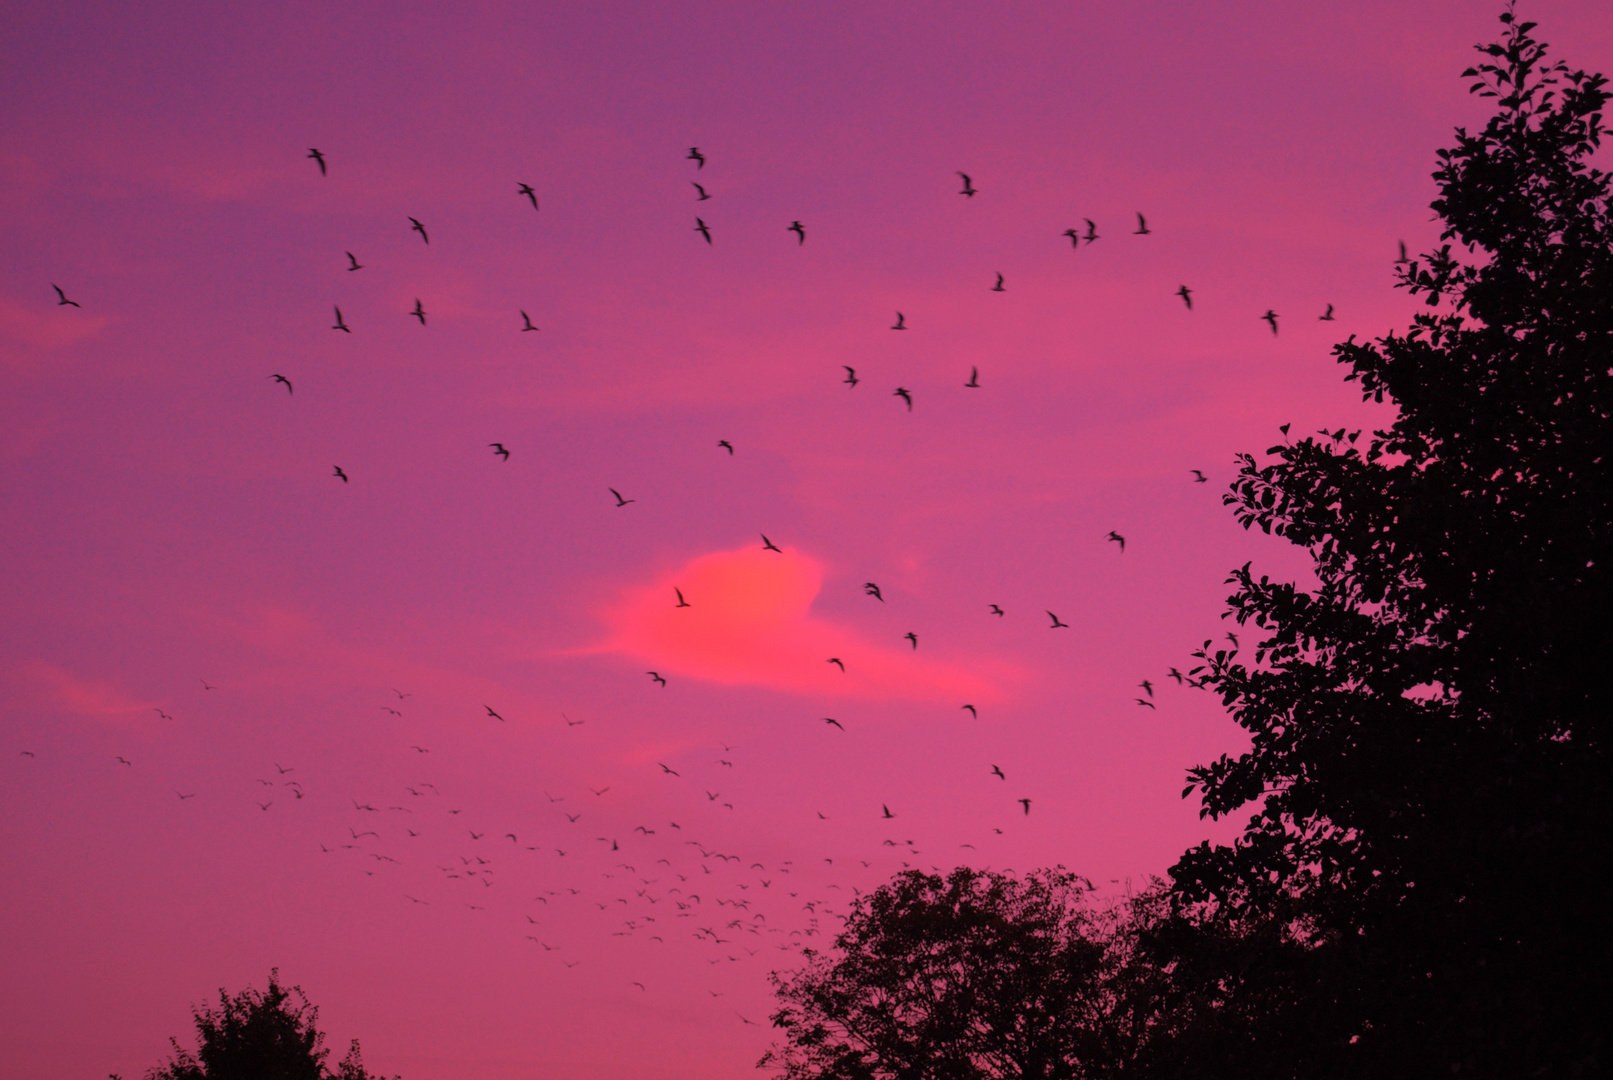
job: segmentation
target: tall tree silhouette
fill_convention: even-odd
[[[1171,870],[1180,904],[1245,945],[1216,956],[1195,948],[1189,927],[1160,939],[1213,993],[1219,1054],[1239,1054],[1239,1075],[1578,1075],[1606,1067],[1600,989],[1611,958],[1603,882],[1611,879],[1608,750],[1613,487],[1613,236],[1607,175],[1588,164],[1601,139],[1605,79],[1547,61],[1547,47],[1508,9],[1503,34],[1464,75],[1498,110],[1478,134],[1459,129],[1435,171],[1443,246],[1400,269],[1400,285],[1428,303],[1409,332],[1334,349],[1367,399],[1394,405],[1394,423],[1365,439],[1340,429],[1270,447],[1265,464],[1248,454],[1226,500],[1242,522],[1309,549],[1319,585],[1307,590],[1238,569],[1228,614],[1262,632],[1245,650],[1203,648],[1196,673],[1252,737],[1251,749],[1190,771],[1206,814],[1217,818],[1253,804],[1256,811],[1236,844],[1194,848]]]
[[[277,969],[270,973],[267,989],[261,993],[250,988],[232,997],[220,989],[218,1006],[193,1008],[199,1047],[194,1055],[180,1046],[178,1039],[171,1039],[174,1055],[169,1064],[149,1070],[144,1080],[385,1080],[363,1069],[358,1041],[353,1039],[348,1052],[333,1071],[327,1067],[323,1033],[316,1027],[318,1008],[310,1004],[300,988],[281,986]]]

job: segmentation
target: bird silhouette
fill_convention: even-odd
[[[484,708],[488,716],[502,722],[506,721],[503,717],[490,707],[484,704]]]
[[[1328,303],[1324,314],[1318,317],[1320,321],[1335,321],[1334,313],[1334,304]]]
[[[679,608],[692,607],[685,599],[679,588],[673,587],[678,601],[675,606]]]
[[[176,790],[176,794],[181,801],[196,797],[196,793],[187,794],[181,793]]]
[[[1179,670],[1174,667],[1170,667],[1167,672],[1167,676],[1174,679],[1180,685],[1184,685],[1185,678]]]
[[[969,711],[973,719],[978,719],[978,713],[976,707],[972,704],[965,704],[960,707],[960,709]]]
[[[903,387],[899,387],[893,392],[893,396],[897,396],[901,398],[905,401],[908,411],[911,412],[913,408],[913,403],[910,391]]]
[[[349,261],[348,272],[352,272],[364,268],[363,264],[360,264],[352,252],[345,252]]]
[[[510,456],[510,452],[500,441],[487,445],[494,450],[496,456],[500,456],[503,460],[507,462]]]
[[[1137,705],[1147,707],[1154,710],[1156,707],[1154,703],[1144,698],[1136,698],[1135,701]]]
[[[1051,628],[1068,628],[1068,624],[1062,621],[1051,611],[1045,612],[1050,616],[1051,622]]]
[[[1147,226],[1145,216],[1140,212],[1136,212],[1136,216],[1138,220],[1138,228],[1134,231],[1133,235],[1148,235],[1152,232]]]
[[[890,328],[894,330],[903,330],[907,329],[905,325],[905,317],[903,313],[897,310],[897,322]]]
[[[991,773],[997,776],[1001,779],[1006,780],[1006,777],[999,766],[993,764],[991,767]]]
[[[991,613],[1001,617],[1005,615],[1004,610],[998,605],[993,603],[988,606]]]
[[[418,297],[415,302],[414,308],[410,313],[412,316],[417,318],[422,326],[426,326],[426,317],[421,300]]]
[[[1192,301],[1191,297],[1192,291],[1184,283],[1176,292],[1183,300],[1188,310],[1192,311]]]
[[[769,540],[765,534],[759,534],[764,542],[764,550],[768,550],[780,553],[782,553],[780,549]]]
[[[518,309],[522,317],[524,325],[523,324],[522,332],[538,331],[540,329],[533,324],[528,314],[522,309]]]
[[[327,168],[327,164],[323,154],[318,148],[310,148],[309,153],[305,156],[309,159],[315,160],[318,165],[322,176],[328,175]]]
[[[972,365],[970,379],[963,385],[967,388],[981,388],[978,379],[978,368]]]
[[[1149,698],[1153,698],[1153,686],[1150,680],[1145,679],[1138,684],[1140,688],[1144,689]]]
[[[701,233],[708,245],[712,244],[712,239],[709,226],[704,222],[702,218],[697,217],[697,224],[694,231]]]
[[[697,201],[704,201],[710,199],[711,197],[704,187],[697,182],[690,182],[697,190]]]
[[[682,775],[677,772],[665,764],[658,762],[658,766],[662,769],[663,773],[671,775],[676,777]]]
[[[1116,532],[1111,530],[1106,538],[1108,541],[1118,543],[1122,554],[1124,554],[1126,539]]]
[[[1021,804],[1024,809],[1024,813],[1027,817],[1030,812],[1030,808],[1032,800],[1028,798],[1022,798],[1017,800]]]
[[[349,483],[349,478],[340,466],[334,466],[334,476],[340,479],[345,483]]]
[[[1395,261],[1397,265],[1402,265],[1410,262],[1405,241],[1402,240],[1398,242],[1399,252],[1399,256]]]
[[[905,639],[909,640],[914,650],[916,650],[918,642],[917,636],[915,632],[910,631],[904,635],[903,635]]]
[[[132,762],[121,756],[115,756],[116,761],[127,766],[132,766]]]
[[[607,488],[615,498],[617,508],[622,507],[631,503],[636,502],[636,499],[625,499],[615,488]]]
[[[66,297],[64,292],[61,287],[52,283],[52,287],[58,297],[58,306],[72,306],[82,308],[79,303]]]
[[[840,730],[844,731],[843,725],[837,720],[833,718],[825,718],[825,724],[833,726]]]
[[[804,245],[805,233],[804,227],[799,220],[795,220],[787,227],[787,231],[792,231],[798,235],[798,246]]]
[[[884,602],[881,590],[879,586],[872,582],[866,582],[864,585],[865,594],[871,596],[882,603]]]
[[[704,156],[697,147],[691,146],[685,159],[697,161],[697,169],[703,169],[706,160]]]
[[[1271,328],[1273,335],[1276,336],[1278,332],[1278,317],[1274,310],[1270,309],[1260,317],[1262,320],[1267,321]]]
[[[1080,243],[1080,236],[1079,231],[1072,227],[1064,231],[1061,235],[1068,237],[1072,241],[1072,250],[1078,250]]]
[[[1199,469],[1189,469],[1195,476],[1194,483],[1203,483],[1207,482],[1207,478]]]
[[[996,272],[996,282],[990,291],[1005,292],[1004,279],[1004,275],[1000,272]]]
[[[855,368],[847,365],[842,365],[847,374],[842,382],[853,388],[860,382],[856,376]]]
[[[419,220],[411,216],[407,219],[411,222],[411,230],[420,233],[424,242],[429,244],[429,237],[425,228]]]
[[[346,325],[341,311],[338,305],[334,307],[336,322],[332,329],[341,331],[351,333],[350,328]]]
[[[882,804],[882,818],[887,819],[891,819],[896,816],[889,809],[887,805]]]
[[[845,671],[845,664],[840,658],[832,657],[827,660],[828,663],[833,664],[839,667],[844,674]]]
[[[731,457],[734,453],[734,449],[731,443],[724,439],[718,441],[716,445],[720,448],[725,448]]]
[[[1090,219],[1083,219],[1086,225],[1086,232],[1083,239],[1089,244],[1099,238],[1094,222]]]
[[[280,374],[274,374],[269,377],[274,381],[284,384],[288,390],[288,394],[294,394],[294,390],[292,384],[288,378]]]
[[[960,171],[956,174],[963,180],[963,186],[959,193],[964,196],[971,198],[977,194],[977,189],[973,188],[971,177],[967,174]]]
[[[538,200],[533,187],[525,183],[520,183],[518,187],[518,196],[524,196],[528,198],[535,211],[540,209]]]
[[[667,684],[667,680],[657,672],[653,671],[645,672],[651,677],[653,681],[659,684],[664,688]]]

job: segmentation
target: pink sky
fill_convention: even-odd
[[[1429,247],[1432,152],[1485,113],[1456,76],[1494,29],[1495,4],[1415,5],[519,5],[448,14],[418,5],[9,6],[1,15],[0,266],[0,787],[5,799],[0,1073],[46,1079],[142,1073],[218,987],[260,986],[271,965],[308,990],[336,1044],[361,1036],[370,1066],[408,1078],[743,1077],[769,1043],[767,975],[830,936],[850,897],[903,867],[1067,865],[1112,891],[1163,870],[1212,829],[1180,795],[1185,768],[1242,744],[1215,702],[1166,678],[1220,623],[1230,566],[1302,576],[1306,562],[1272,539],[1244,534],[1219,502],[1236,454],[1323,426],[1377,424],[1328,354],[1332,342],[1405,326],[1413,305],[1390,287],[1397,240]],[[1570,63],[1613,67],[1613,28],[1602,3],[1525,3]],[[1089,217],[1102,238],[1075,251],[1060,233]]]

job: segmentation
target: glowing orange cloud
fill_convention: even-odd
[[[998,693],[992,682],[982,675],[905,648],[871,644],[855,631],[813,615],[810,608],[822,585],[823,572],[817,561],[788,548],[782,554],[751,547],[699,556],[651,586],[633,590],[606,615],[616,634],[604,648],[637,656],[658,670],[724,683],[754,685],[805,693],[866,698],[956,702],[996,700]],[[845,672],[827,661],[831,656],[844,661]],[[689,605],[677,607],[677,589]]]

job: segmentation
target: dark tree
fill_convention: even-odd
[[[1265,464],[1248,454],[1226,500],[1243,522],[1310,550],[1318,585],[1311,590],[1237,570],[1228,614],[1258,630],[1251,648],[1203,649],[1197,673],[1253,738],[1249,752],[1191,770],[1208,816],[1256,807],[1237,843],[1190,850],[1172,871],[1184,920],[1154,939],[1209,995],[1195,1007],[1214,1035],[1173,1066],[1184,1075],[1213,1072],[1236,1054],[1239,1076],[1420,1075],[1568,1076],[1600,1073],[1608,1055],[1602,993],[1610,956],[1605,882],[1613,879],[1609,775],[1613,536],[1613,242],[1608,176],[1589,165],[1601,135],[1605,79],[1547,61],[1547,49],[1508,11],[1503,35],[1464,76],[1497,110],[1482,132],[1459,131],[1435,171],[1443,247],[1401,269],[1400,285],[1429,304],[1409,332],[1334,349],[1367,399],[1393,407],[1393,423],[1367,437],[1341,429],[1271,447]],[[1197,931],[1212,923],[1231,949],[1202,948]]]
[[[218,1006],[193,1008],[199,1046],[194,1056],[173,1039],[174,1057],[167,1065],[149,1070],[145,1080],[368,1080],[385,1080],[367,1072],[362,1065],[358,1040],[352,1040],[349,1051],[332,1072],[325,1062],[330,1051],[323,1046],[325,1035],[316,1027],[318,1008],[310,1004],[300,988],[280,985],[277,970],[270,973],[267,989],[261,993],[250,988],[233,997],[220,989]]]
[[[1060,870],[1040,871],[1024,877],[960,868],[943,877],[908,870],[855,903],[831,955],[806,950],[804,969],[772,979],[782,1006],[771,1019],[786,1038],[759,1062],[793,1080],[980,1080],[1012,1077],[1041,1080],[1113,1075],[1114,1063],[1130,1057],[1140,1026],[1116,1000],[1127,958],[1118,911],[1094,909],[1085,899],[1091,885]]]

